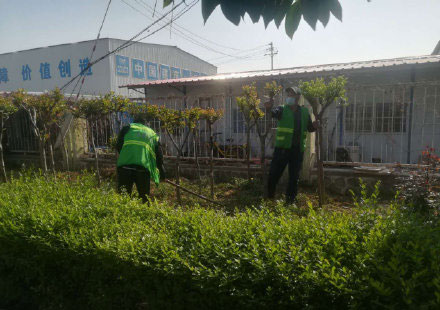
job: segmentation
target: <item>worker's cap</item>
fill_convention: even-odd
[[[292,92],[296,94],[297,95],[301,95],[301,91],[298,87],[294,86],[292,87],[285,88],[287,89],[284,91],[288,92]]]

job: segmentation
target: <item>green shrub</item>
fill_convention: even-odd
[[[148,206],[115,193],[110,186],[96,188],[92,177],[81,177],[73,181],[52,179],[28,174],[7,184],[0,184],[0,308],[16,309],[265,309],[270,307],[278,309],[409,308],[435,308],[440,306],[440,233],[438,224],[396,212],[378,214],[375,208],[343,214],[310,211],[308,217],[300,217],[280,207],[275,210],[251,210],[229,216],[221,212],[196,206],[186,210],[155,202]]]

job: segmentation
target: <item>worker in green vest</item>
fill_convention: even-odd
[[[142,124],[145,121],[140,117],[136,117],[133,123],[128,126],[123,127],[118,136],[116,149],[119,153],[119,157],[117,162],[118,190],[120,192],[124,191],[131,196],[133,183],[135,183],[140,197],[145,204],[147,197],[150,193],[150,179],[152,179],[157,186],[160,180],[164,178],[163,157],[161,150],[158,136],[152,129]]]
[[[294,203],[297,194],[298,182],[303,160],[304,153],[306,146],[307,132],[314,132],[318,126],[318,122],[312,122],[307,108],[299,105],[301,93],[298,87],[290,87],[286,89],[287,98],[284,105],[274,108],[272,102],[266,103],[266,109],[270,109],[273,117],[278,120],[276,136],[275,147],[269,173],[268,184],[268,198],[274,198],[275,194],[276,186],[284,171],[287,165],[289,170],[289,179],[286,191],[286,203]]]

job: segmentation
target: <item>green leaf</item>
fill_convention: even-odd
[[[282,21],[285,17],[288,10],[291,4],[291,0],[282,0],[281,4],[278,6],[277,6],[275,15],[274,19],[275,25],[276,25],[278,29]]]
[[[316,30],[316,26],[319,14],[320,0],[303,0],[301,1],[302,5],[302,15],[304,19],[310,26],[313,30]]]
[[[238,26],[241,20],[245,13],[245,8],[243,4],[244,3],[238,3],[235,1],[230,0],[232,1],[223,1],[221,4],[221,8],[223,13],[225,17],[235,25]]]
[[[265,0],[250,0],[253,2],[248,4],[247,3],[247,7],[246,12],[250,17],[253,23],[257,23],[260,19],[263,12],[264,5],[263,1]]]
[[[331,0],[330,5],[330,10],[333,15],[339,20],[342,21],[342,7],[339,2],[338,0]]]
[[[330,15],[330,2],[328,1],[324,1],[320,3],[318,11],[318,19],[322,24],[325,28],[326,27],[329,21]]]
[[[164,0],[163,2],[163,6],[164,8],[168,6],[175,1],[173,0]]]
[[[202,15],[205,23],[217,6],[220,4],[220,0],[202,0]]]
[[[295,33],[298,28],[301,18],[301,6],[300,2],[296,2],[291,5],[291,6],[286,16],[285,27],[286,32],[289,37],[292,38],[294,33]]]

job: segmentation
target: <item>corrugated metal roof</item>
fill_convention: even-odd
[[[119,86],[122,87],[134,88],[157,85],[177,85],[216,81],[221,81],[239,79],[259,78],[279,76],[299,74],[332,72],[361,69],[390,67],[404,65],[424,64],[435,63],[440,63],[440,55],[427,55],[425,56],[418,56],[397,58],[346,63],[329,64],[312,66],[307,66],[290,68],[273,70],[239,72],[235,73],[228,73],[209,76],[190,77],[184,78],[150,81],[134,84]]]

